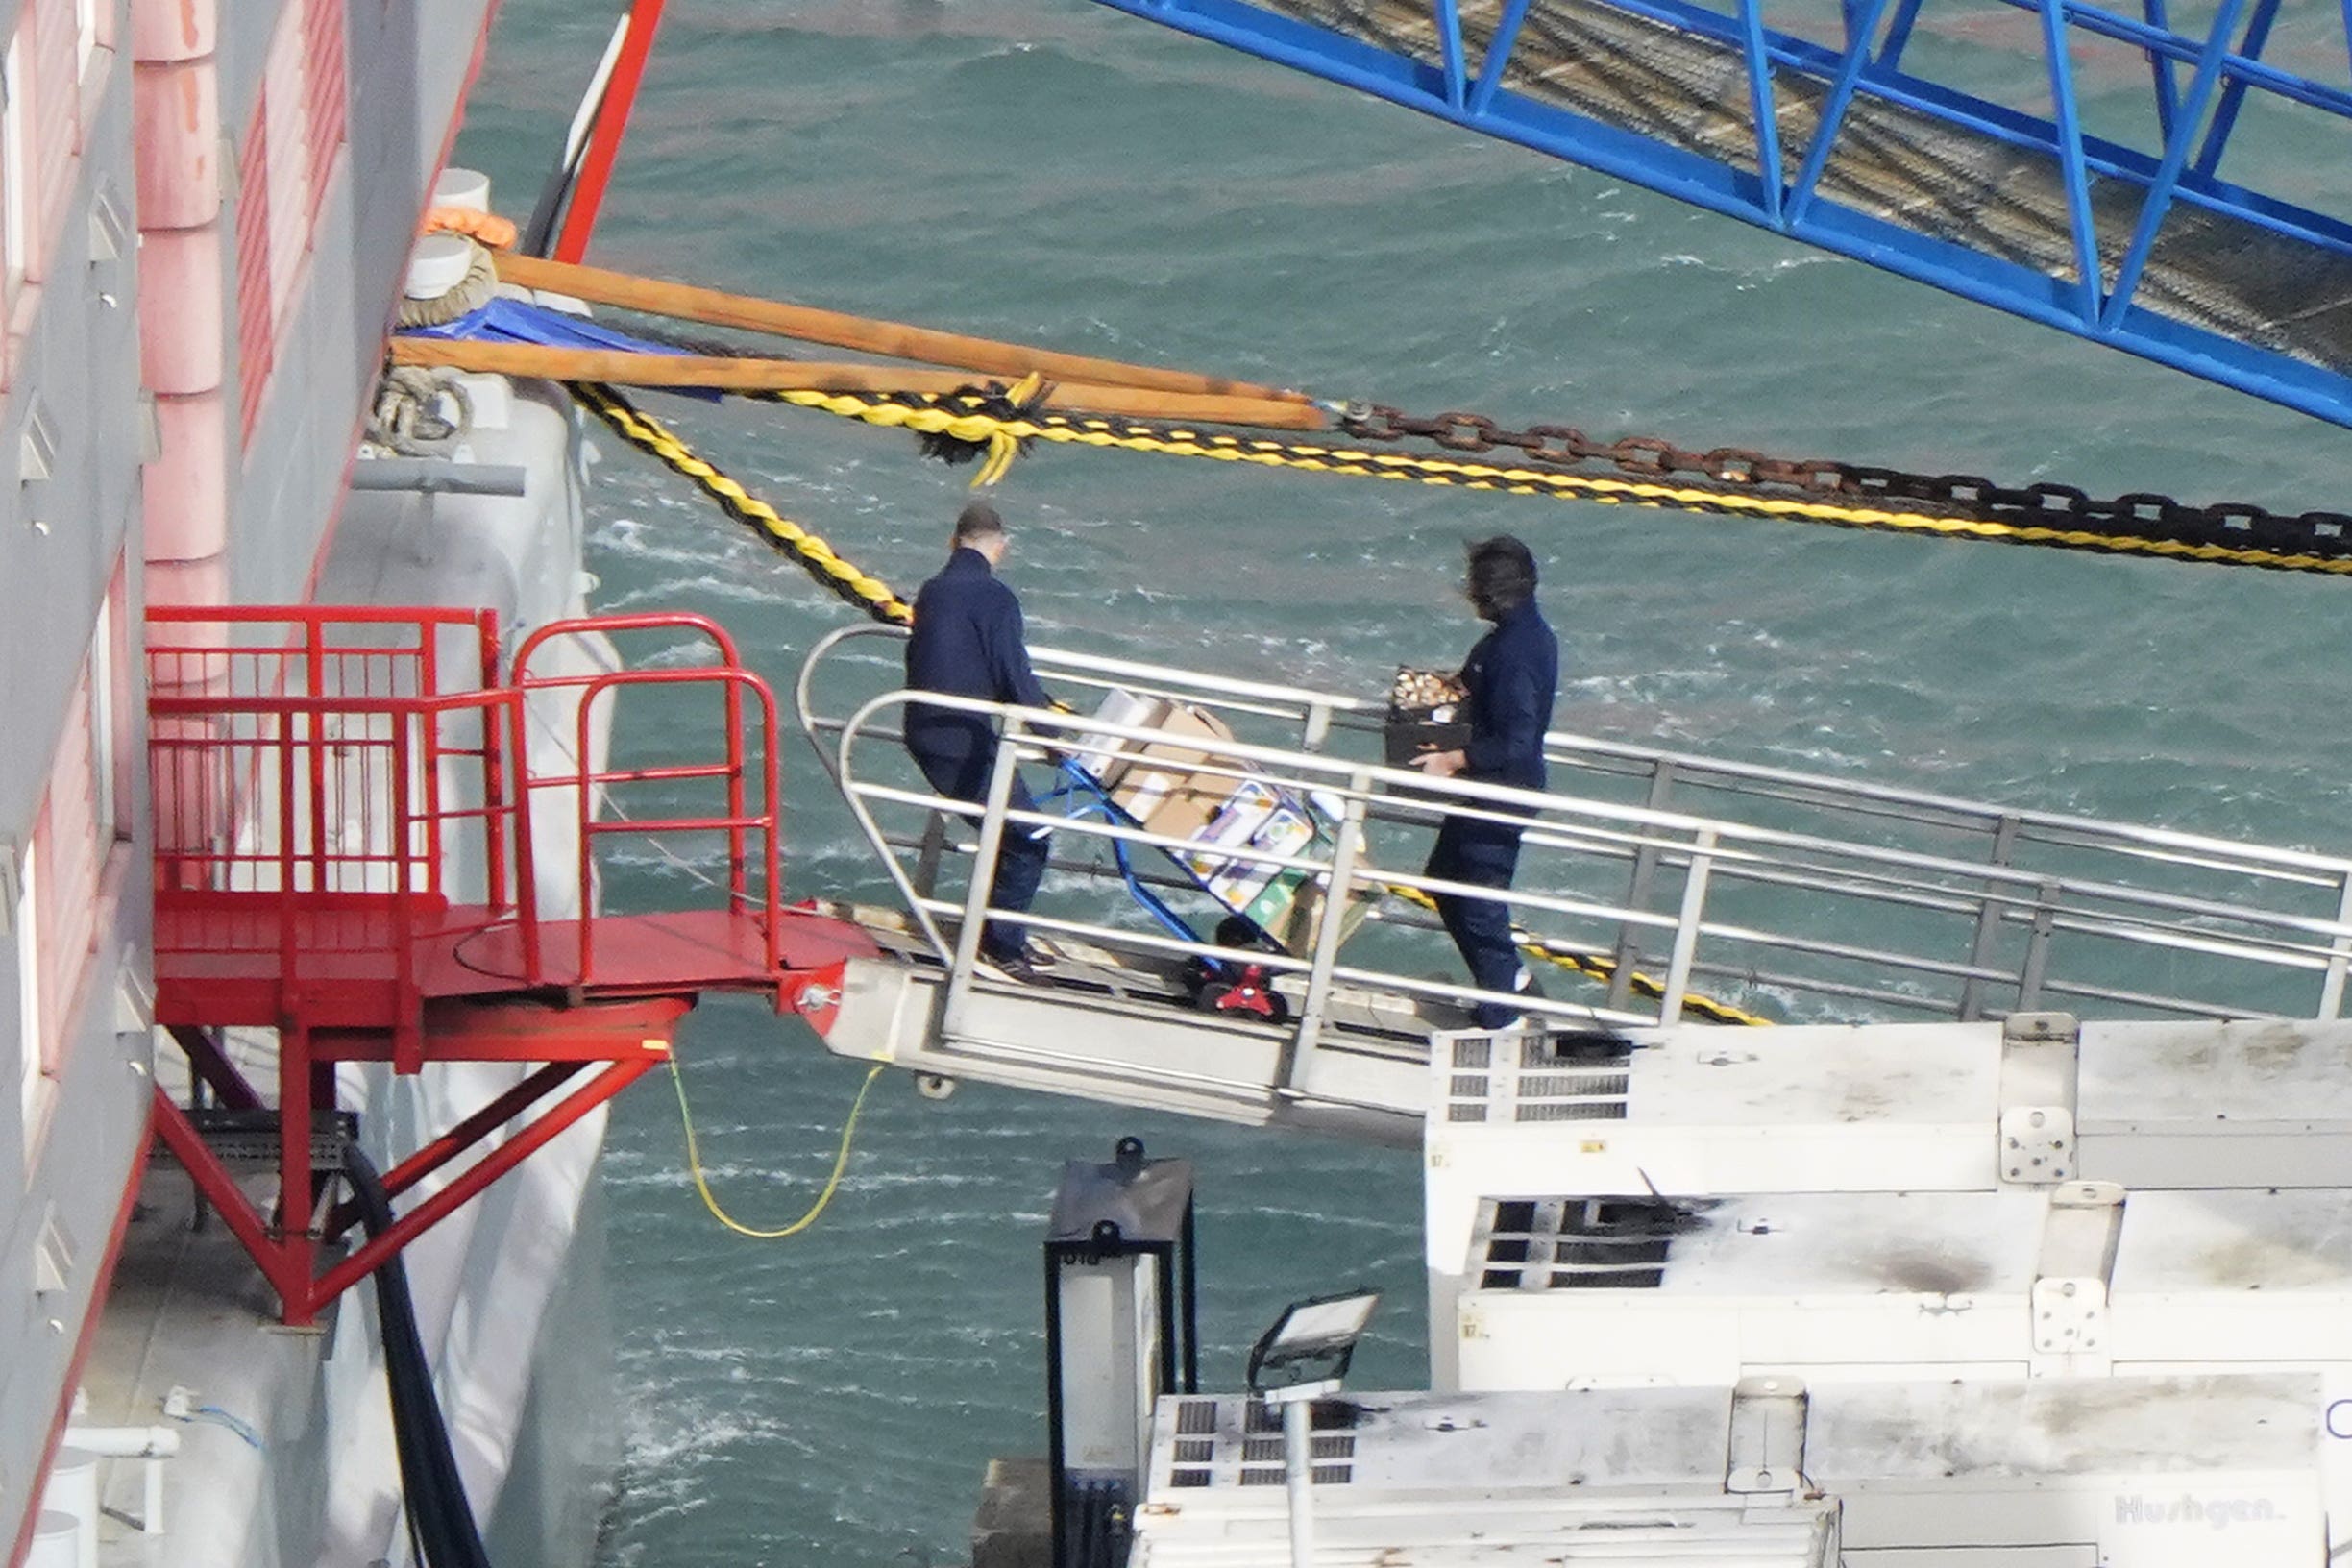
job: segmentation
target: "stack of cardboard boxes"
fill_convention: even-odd
[[[1331,853],[1339,828],[1336,801],[1322,802],[1232,761],[1216,759],[1195,743],[1229,743],[1233,732],[1213,715],[1195,707],[1114,690],[1096,711],[1100,720],[1157,731],[1163,738],[1146,743],[1097,736],[1071,758],[1095,779],[1119,810],[1149,831],[1198,845],[1173,856],[1224,908],[1250,920],[1287,948],[1302,952],[1311,939],[1327,878],[1311,878],[1305,870],[1235,856],[1236,849],[1288,856]],[[1350,928],[1369,911],[1370,898],[1351,900]]]

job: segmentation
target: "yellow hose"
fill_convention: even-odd
[[[698,1144],[676,1055],[673,1051],[668,1062],[680,1111],[690,1172],[697,1190],[709,1213],[727,1229],[746,1237],[764,1240],[785,1238],[804,1231],[820,1217],[838,1189],[851,1153],[855,1129],[870,1088],[883,1071],[886,1064],[876,1063],[863,1081],[845,1122],[838,1150],[829,1176],[814,1203],[799,1218],[778,1229],[761,1229],[747,1226],[725,1213],[708,1184],[699,1156]]]

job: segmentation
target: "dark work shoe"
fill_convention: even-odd
[[[979,956],[983,961],[1002,968],[1017,966],[1041,973],[1049,972],[1056,968],[1057,956],[1051,949],[1035,941],[1026,941],[1017,945],[1003,948],[984,945]]]
[[[1002,954],[982,953],[978,960],[978,971],[985,976],[1025,983],[1043,978],[1042,968],[1034,961],[1033,953],[1023,949]]]

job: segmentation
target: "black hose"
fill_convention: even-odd
[[[427,1568],[489,1568],[489,1561],[458,1472],[419,1331],[403,1260],[396,1252],[373,1271],[404,1496],[411,1536]],[[389,1198],[374,1166],[355,1147],[346,1147],[345,1164],[366,1235],[373,1239],[393,1222]]]

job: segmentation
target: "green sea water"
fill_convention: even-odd
[[[592,258],[608,265],[983,333],[1307,386],[1326,395],[1870,462],[2305,508],[2347,505],[2345,438],[2316,423],[1142,24],[1081,0],[674,0]],[[1920,541],[1053,449],[1023,459],[1001,491],[1033,637],[1058,646],[1375,694],[1397,663],[1445,664],[1476,635],[1453,592],[1464,537],[1507,528],[1534,545],[1566,659],[1556,727],[2014,804],[2348,851],[2345,585],[2315,579]],[[605,1163],[625,1463],[601,1565],[958,1562],[985,1460],[1043,1448],[1038,1243],[1059,1162],[1104,1155],[1121,1132],[1201,1162],[1206,1374],[1231,1386],[1246,1341],[1292,1295],[1363,1280],[1388,1293],[1358,1385],[1416,1384],[1423,1377],[1417,1165],[1411,1157],[971,1089],[934,1105],[892,1078],[876,1088],[842,1193],[821,1226],[790,1242],[748,1243],[710,1223],[685,1179],[674,1104],[650,1087],[620,1103]],[[657,409],[753,489],[907,592],[934,568],[966,475],[917,460],[911,439],[804,412],[661,403]],[[643,458],[605,439],[590,552],[602,608],[698,608],[723,619],[780,686],[807,646],[849,613]],[[681,1042],[714,1179],[730,1206],[767,1224],[796,1215],[822,1179],[859,1073],[755,1007],[708,1004]],[[524,211],[611,18],[605,6],[506,0],[458,155],[494,174],[502,208]],[[787,776],[795,894],[871,894],[881,884],[803,748]],[[613,901],[678,897],[675,869],[646,856],[614,867]],[[2267,183],[2284,193],[2340,199],[2345,173],[2281,154]],[[642,704],[623,718],[628,748],[681,742],[691,720]],[[1950,29],[1996,77],[2007,43]]]

